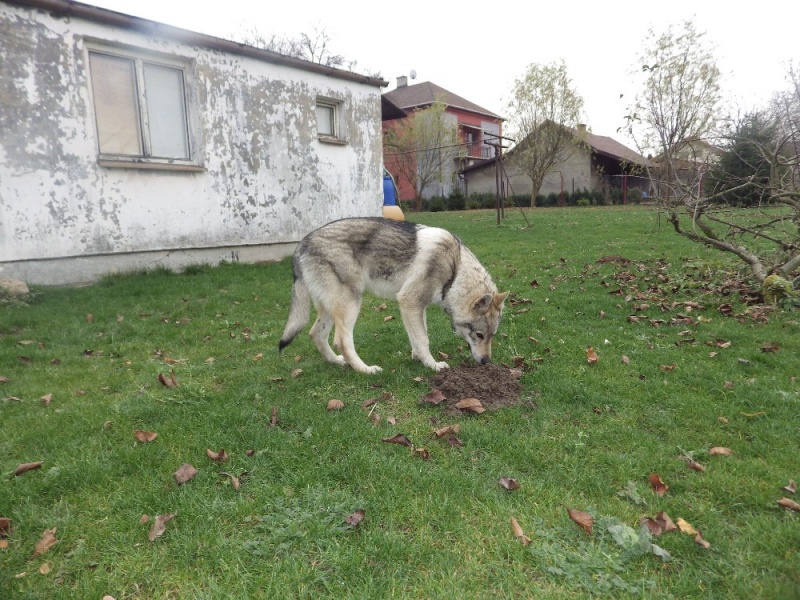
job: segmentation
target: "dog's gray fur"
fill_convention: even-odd
[[[309,333],[312,341],[327,361],[342,365],[348,364],[355,370],[364,373],[380,372],[380,366],[367,366],[355,351],[353,339],[353,330],[360,311],[363,291],[367,290],[380,297],[396,299],[412,348],[412,357],[436,371],[448,367],[446,362],[436,361],[430,353],[425,311],[429,304],[438,304],[451,316],[454,332],[467,341],[474,359],[481,364],[491,361],[491,342],[498,329],[507,293],[500,294],[487,271],[457,237],[442,229],[381,218],[350,218],[332,222],[308,234],[299,244],[293,255],[294,281],[288,320],[279,345],[282,351],[310,321],[310,303],[315,305],[317,318]],[[329,344],[331,327],[335,327],[334,345],[342,355],[335,354]]]

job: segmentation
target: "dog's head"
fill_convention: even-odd
[[[453,312],[453,331],[468,342],[473,357],[479,364],[486,364],[491,362],[491,344],[500,324],[505,300],[509,292],[503,293],[489,293],[461,305],[460,310]]]

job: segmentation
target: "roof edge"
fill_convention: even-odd
[[[6,3],[19,6],[47,11],[53,15],[80,18],[94,22],[107,24],[147,34],[161,34],[181,42],[245,56],[278,65],[287,66],[336,78],[380,88],[388,86],[389,82],[381,78],[364,75],[281,54],[240,43],[143,18],[71,0],[2,0]]]

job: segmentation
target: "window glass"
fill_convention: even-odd
[[[334,107],[326,104],[317,104],[317,116],[318,134],[327,136],[336,137],[335,124]]]
[[[100,153],[131,155],[142,155],[142,149],[137,102],[135,64],[133,60],[96,53],[90,53],[90,64]]]
[[[179,69],[145,63],[143,67],[151,150],[151,155],[155,157],[189,159],[189,154],[183,76],[183,72]]]

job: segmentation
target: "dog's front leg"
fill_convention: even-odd
[[[412,347],[412,358],[418,360],[427,367],[437,371],[450,367],[445,361],[436,361],[431,354],[426,321],[425,307],[415,303],[406,303],[398,298],[398,302],[402,319]]]

